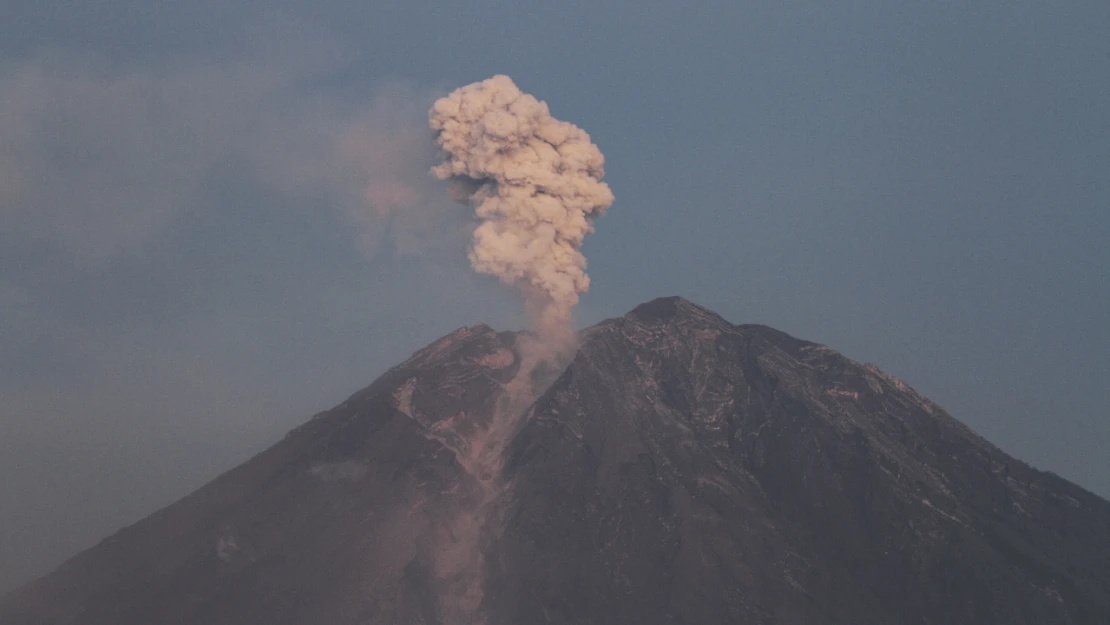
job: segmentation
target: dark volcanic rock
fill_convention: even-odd
[[[490,527],[493,566],[486,605],[512,623],[1009,623],[1110,623],[1110,504],[1077,487],[1008,457],[900,381],[821,346],[758,325],[735,326],[684,299],[659,299],[588,330],[576,360],[535,406],[535,413],[511,446],[498,525]]]
[[[343,404],[291,432],[282,442],[176,504],[121,532],[0,602],[0,624],[270,624],[482,623],[486,625],[666,623],[821,624],[1110,624],[1110,504],[1059,477],[1032,469],[998,450],[900,381],[829,349],[759,325],[735,325],[678,297],[656,300],[585,331],[577,356],[508,436],[500,479],[489,480],[472,459],[516,369],[514,336],[479,327],[459,330],[418,353]]]

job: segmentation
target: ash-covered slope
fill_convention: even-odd
[[[438,340],[332,410],[317,415],[274,446],[174,504],[121,531],[0,602],[0,625],[54,624],[109,625],[193,625],[407,623],[436,623],[439,594],[451,592],[448,571],[437,571],[431,550],[451,545],[442,535],[452,533],[486,495],[455,455],[465,459],[475,432],[481,431],[515,371],[514,336],[479,326],[460,329]]]
[[[292,432],[282,442],[193,494],[78,556],[54,573],[0,601],[0,624],[408,624],[483,625],[707,623],[812,624],[1018,624],[1110,622],[1110,502],[1005,455],[898,380],[825,348],[762,326],[736,326],[678,297],[654,301],[584,332],[577,357],[516,422],[497,417],[515,391],[515,337],[480,326],[460,330],[431,345],[341,405]]]
[[[490,526],[492,552],[486,606],[505,623],[575,623],[976,624],[1110,623],[1110,503],[1062,479],[1033,469],[1001,452],[897,379],[828,349],[759,325],[735,326],[686,300],[659,299],[588,330],[575,361],[542,398],[510,449],[497,523]]]

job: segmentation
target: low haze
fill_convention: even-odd
[[[1108,497],[1110,251],[1110,8],[1105,3],[970,5],[896,2],[816,3],[562,3],[286,2],[203,2],[165,6],[119,0],[62,9],[32,2],[11,2],[0,25],[0,480],[0,593],[186,493],[268,445],[314,413],[329,408],[429,341],[459,326],[483,322],[504,330],[527,325],[527,313],[512,289],[468,268],[469,208],[454,202],[428,169],[436,163],[427,107],[454,88],[501,73],[582,129],[605,155],[605,179],[617,199],[584,246],[592,285],[576,309],[576,326],[588,325],[658,296],[679,294],[738,323],[763,323],[836,349],[905,380],[1008,453]]]

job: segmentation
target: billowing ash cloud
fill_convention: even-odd
[[[571,310],[589,286],[585,258],[581,252],[582,239],[593,231],[592,222],[613,203],[613,195],[602,179],[604,157],[583,129],[552,117],[546,104],[521,91],[508,76],[501,75],[462,87],[435,102],[429,113],[430,126],[444,154],[444,161],[431,170],[438,178],[455,182],[455,189],[469,199],[482,223],[475,229],[469,256],[475,271],[497,276],[504,282],[522,287],[538,330],[543,334],[569,328]]]

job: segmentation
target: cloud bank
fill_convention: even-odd
[[[339,61],[323,42],[303,41],[294,53],[275,55],[251,48],[231,59],[181,58],[162,64],[115,64],[73,52],[52,51],[0,65],[0,220],[8,247],[37,248],[39,257],[76,264],[105,263],[151,244],[168,228],[219,209],[227,184],[248,185],[276,200],[353,226],[368,253],[376,253],[387,238],[402,252],[419,253],[433,246],[432,238],[446,235],[443,213],[450,210],[424,174],[435,158],[420,113],[434,97],[403,85],[386,85],[362,100],[320,87]]]

